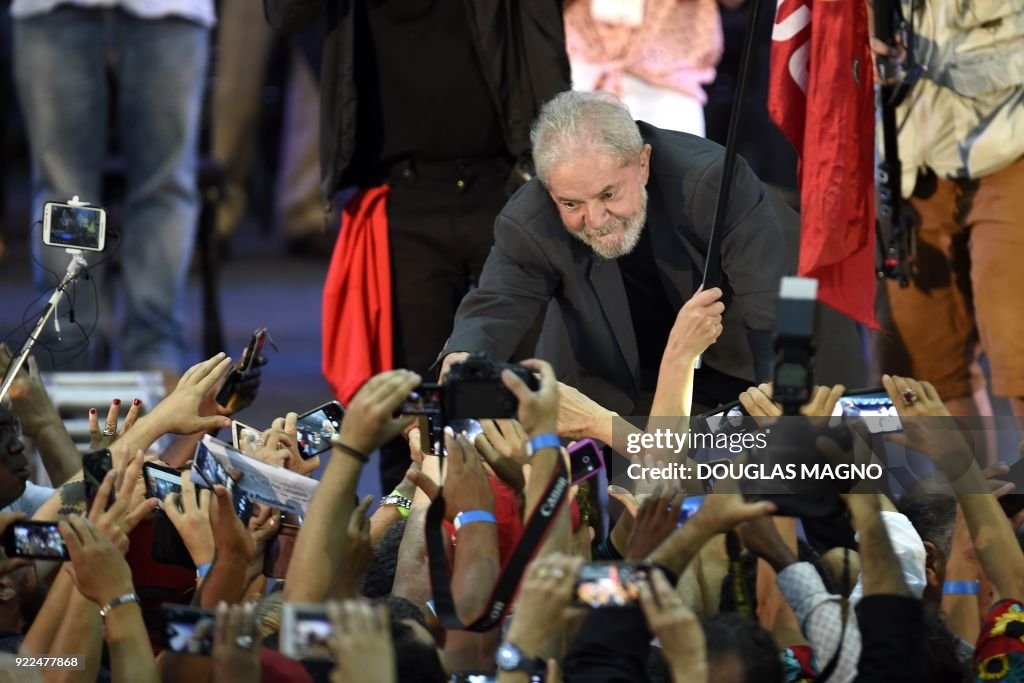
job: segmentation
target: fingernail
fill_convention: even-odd
[[[118,406],[121,404],[121,400],[118,398],[116,398],[112,400],[113,405]]]
[[[97,412],[95,408],[93,408],[89,410],[89,414],[92,415],[96,415]]]
[[[141,400],[139,398],[135,398],[133,401],[133,405],[136,406],[142,405],[141,404]]]

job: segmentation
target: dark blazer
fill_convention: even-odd
[[[484,351],[497,360],[507,360],[549,300],[557,303],[564,325],[561,336],[567,344],[540,344],[538,355],[552,361],[561,377],[609,408],[628,412],[638,396],[639,355],[623,282],[617,262],[602,260],[564,228],[553,200],[538,180],[530,181],[511,198],[495,222],[495,244],[485,265],[478,288],[466,295],[458,310],[451,337],[442,355],[457,351]],[[772,331],[779,279],[791,270],[785,230],[764,186],[742,159],[738,159],[721,245],[725,313],[723,335],[704,355],[703,363],[728,375],[753,381],[753,359],[745,331]],[[652,146],[647,225],[659,274],[673,310],[677,312],[701,283],[725,151],[720,145],[688,134],[664,130],[639,122],[641,135]]]

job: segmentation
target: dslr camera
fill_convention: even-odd
[[[448,373],[445,384],[422,384],[410,394],[399,410],[398,414],[440,416],[443,422],[459,419],[502,418],[515,418],[518,410],[518,400],[504,385],[501,379],[502,371],[508,369],[525,382],[530,389],[536,391],[539,387],[539,382],[529,369],[521,365],[492,361],[483,354],[474,354],[462,362],[453,364]]]

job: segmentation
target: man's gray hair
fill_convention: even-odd
[[[907,517],[923,541],[932,542],[942,553],[945,561],[949,560],[951,553],[957,513],[957,501],[953,495],[934,491],[929,482],[921,479],[907,491],[901,498],[898,505],[898,510]]]
[[[544,105],[531,130],[533,157],[538,177],[546,187],[553,168],[582,153],[606,154],[624,164],[636,161],[643,150],[644,143],[637,126],[625,104],[610,94],[567,91],[559,94]]]

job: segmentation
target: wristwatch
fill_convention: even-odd
[[[546,670],[546,665],[543,659],[526,657],[520,648],[514,644],[507,642],[503,642],[496,651],[496,664],[499,671],[511,672],[520,671],[533,675],[545,674]]]
[[[561,448],[561,440],[557,434],[553,433],[545,433],[534,437],[529,440],[526,447],[526,454],[529,459],[539,450],[550,447],[557,448]]]
[[[382,506],[395,506],[407,510],[411,509],[412,501],[408,498],[395,493],[394,493],[381,497],[380,504]]]

